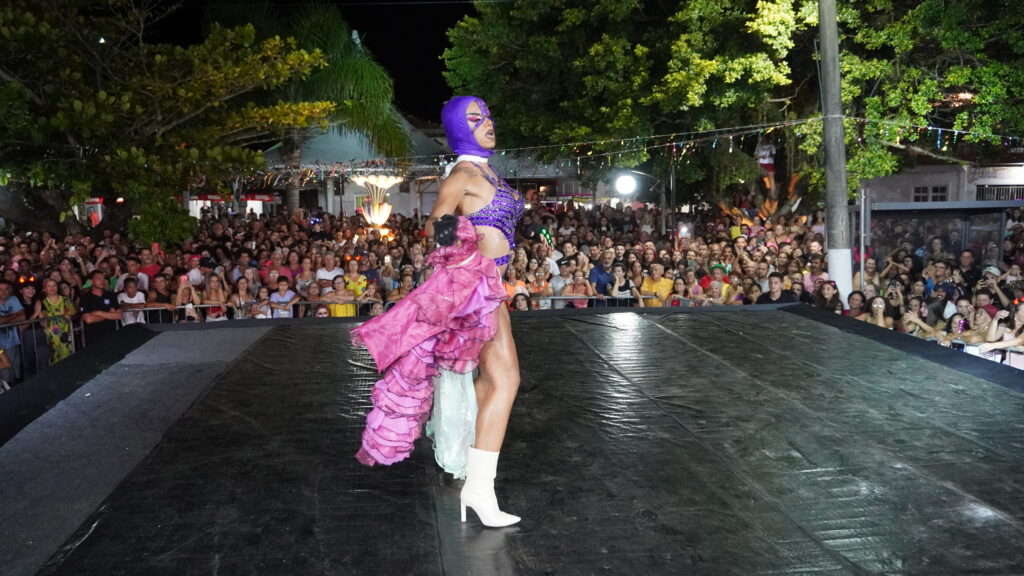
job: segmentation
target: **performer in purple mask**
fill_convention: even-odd
[[[472,508],[485,526],[500,527],[518,523],[519,517],[500,511],[494,491],[497,463],[520,380],[517,352],[512,335],[502,276],[515,247],[515,229],[524,211],[524,199],[487,164],[497,141],[489,109],[481,98],[458,95],[445,104],[441,115],[450,148],[459,156],[444,175],[434,207],[426,222],[426,232],[435,236],[438,247],[429,257],[436,271],[428,280],[385,313],[353,331],[356,341],[367,346],[383,376],[373,390],[374,409],[370,412],[357,459],[366,464],[391,464],[407,457],[430,412],[434,378],[446,374],[470,375],[474,367],[481,369],[475,383],[476,406],[475,435],[464,456],[466,481],[461,492],[462,521],[466,520],[466,508]]]

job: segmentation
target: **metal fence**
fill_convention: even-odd
[[[7,336],[6,341],[18,341],[17,345],[2,349],[2,355],[6,357],[10,366],[0,370],[0,393],[6,384],[15,384],[33,376],[64,357],[60,354],[55,354],[53,349],[60,347],[67,356],[87,346],[85,324],[81,318],[67,319],[63,315],[8,324],[0,327],[0,337]],[[262,319],[257,315],[241,312],[229,305],[188,305],[122,310],[122,320],[116,322],[115,330],[132,323],[159,324],[230,321]],[[369,317],[372,306],[320,301],[300,301],[292,305],[287,316],[270,314],[267,318]],[[531,310],[556,310],[564,307],[557,304],[565,300],[565,307],[626,308],[637,306],[634,299],[601,298],[597,296],[547,296],[527,295]],[[722,304],[677,297],[675,305],[666,301],[663,308],[721,306]],[[1012,349],[1003,353],[1002,362],[1009,363],[1013,355],[1024,355],[1024,350]],[[389,302],[381,306],[384,312],[398,302]],[[654,297],[642,297],[647,302]],[[9,338],[15,333],[18,338]]]
[[[164,324],[184,322],[204,322],[249,319],[298,318],[315,317],[317,310],[323,310],[324,317],[369,317],[372,307],[372,302],[360,303],[355,302],[343,303],[328,301],[298,301],[286,312],[271,308],[269,304],[249,304],[243,310],[230,304],[207,304],[199,305],[187,304],[171,308],[163,306],[128,310],[122,310],[122,316],[134,319],[136,314],[142,314],[142,322],[150,324]],[[381,303],[383,311],[387,309],[396,302]],[[131,324],[130,320],[121,324]]]
[[[635,298],[619,298],[595,296],[574,295],[570,296],[544,296],[524,294],[529,301],[531,310],[544,310],[570,308],[599,308],[603,307],[612,308],[623,308],[640,307],[637,303]],[[678,297],[664,300],[663,307],[686,307],[709,306],[721,306],[721,304],[709,301]],[[652,296],[642,296],[641,299],[645,301],[645,307],[649,307],[659,298]],[[586,301],[586,305],[579,306],[576,301]],[[559,305],[562,301],[565,304]]]
[[[0,341],[8,345],[0,347],[0,393],[14,384],[22,382],[88,345],[86,324],[81,317],[70,319],[63,316],[53,316],[7,324],[0,327]],[[180,306],[165,306],[136,309],[121,309],[121,320],[106,320],[115,323],[112,329],[117,330],[134,323],[161,324],[192,322],[208,322],[224,320],[236,320],[241,318],[260,319],[258,315],[243,313],[228,305],[199,305],[187,304]],[[320,301],[316,302],[302,301],[292,306],[288,316],[270,313],[267,317],[280,317],[297,318],[311,316],[313,312],[322,307],[327,317],[356,316],[368,316],[370,306]],[[383,304],[385,310],[394,303]]]
[[[978,185],[976,188],[976,200],[981,201],[1001,201],[1024,200],[1024,186],[1016,185]]]
[[[0,348],[0,367],[0,391],[33,376],[53,363],[50,352],[55,349],[63,349],[70,355],[82,347],[81,334],[81,320],[71,320],[61,316],[53,316],[7,324],[0,328],[0,339],[6,345]]]
[[[84,321],[80,318],[68,319],[61,315],[9,324],[0,328],[0,334],[17,334],[17,338],[9,339],[18,343],[0,351],[6,357],[11,367],[0,370],[0,392],[5,384],[15,384],[34,376],[47,367],[88,346]],[[122,319],[115,322],[114,330],[133,323],[157,324],[194,323],[282,318],[347,317],[370,317],[373,303],[342,303],[326,301],[300,301],[291,306],[287,315],[262,306],[263,314],[226,305],[215,304],[147,307],[136,309],[122,309]],[[596,296],[573,295],[543,297],[530,295],[531,309],[558,309],[563,307],[628,307],[637,305],[632,299],[602,299]],[[677,306],[699,306],[708,304],[698,301],[679,298]],[[386,311],[397,302],[380,303],[382,311]],[[62,348],[64,353],[55,353],[55,348]],[[556,304],[565,301],[565,306]]]

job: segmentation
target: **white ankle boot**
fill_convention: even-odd
[[[503,512],[499,509],[493,486],[495,477],[499,452],[495,452],[480,450],[469,447],[465,484],[461,492],[461,522],[466,522],[466,507],[472,508],[476,513],[482,524],[488,527],[504,527],[520,522],[520,517]]]

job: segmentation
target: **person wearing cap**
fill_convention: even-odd
[[[739,256],[743,255],[747,252],[749,245],[749,239],[748,235],[742,233],[734,238],[732,242],[734,253]]]
[[[990,292],[994,298],[998,298],[1002,307],[1009,306],[1013,298],[1005,292],[1002,285],[1001,287],[1000,281],[1005,275],[1001,274],[999,269],[993,266],[988,266],[982,272],[982,278],[979,282],[978,286]]]
[[[703,277],[700,281],[701,288],[706,292],[710,286],[711,282],[716,281],[728,284],[727,269],[725,265],[720,263],[714,263],[709,268],[709,274]]]
[[[956,313],[956,307],[954,303],[958,296],[958,292],[956,286],[949,282],[936,285],[932,290],[929,303],[934,303],[941,300],[944,304],[942,311],[943,318],[947,319]]]
[[[196,285],[201,289],[206,285],[206,280],[211,273],[214,273],[217,267],[217,263],[215,259],[209,256],[205,256],[200,259],[198,271],[201,275],[201,279],[200,284]]]
[[[553,296],[563,296],[566,288],[572,284],[573,276],[576,265],[576,259],[573,257],[565,257],[558,261],[559,274],[551,277],[549,281]],[[553,309],[564,309],[568,300],[563,299],[553,299]]]

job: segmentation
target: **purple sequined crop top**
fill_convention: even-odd
[[[525,211],[524,199],[506,182],[500,178],[496,179],[490,176],[486,171],[481,169],[484,175],[496,189],[492,201],[486,206],[466,217],[475,226],[486,226],[498,229],[505,235],[511,253],[515,248],[515,227]],[[507,254],[494,260],[499,267],[508,264],[511,255]]]

